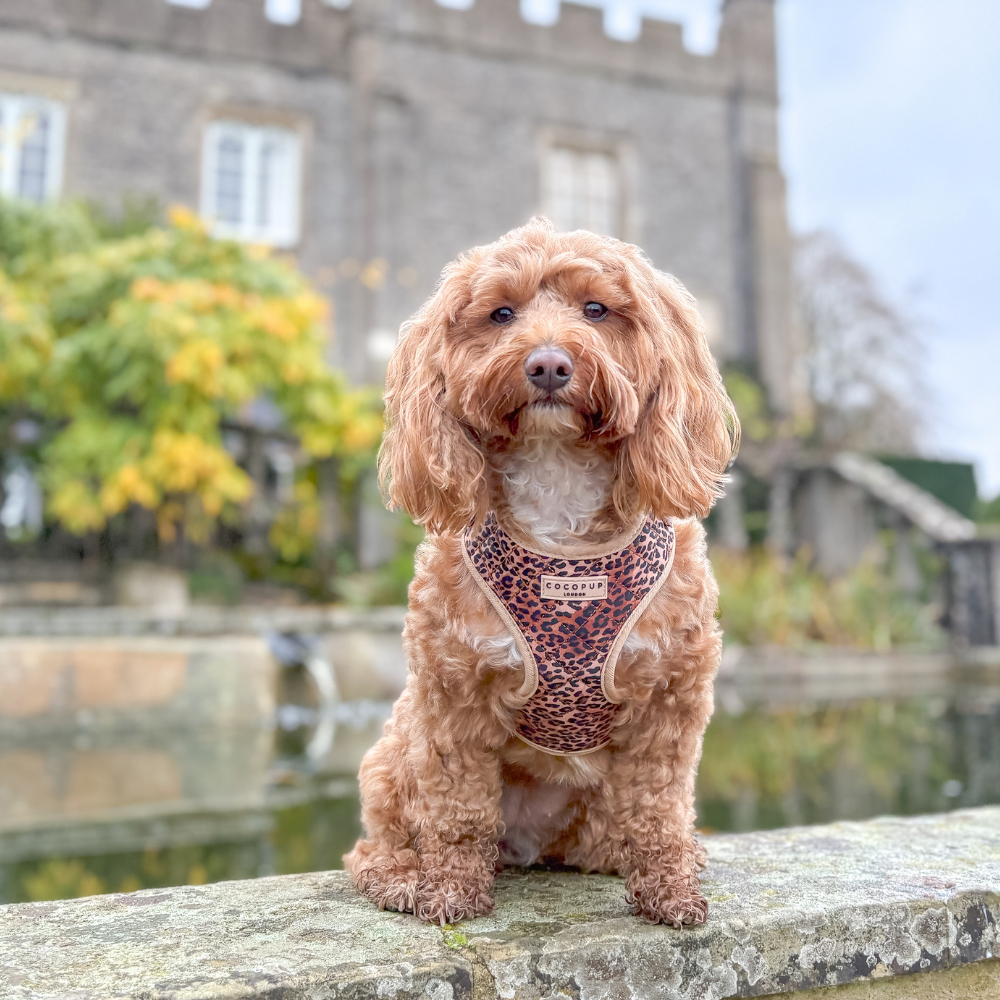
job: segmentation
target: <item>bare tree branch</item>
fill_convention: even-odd
[[[865,268],[853,259],[832,234],[820,231],[799,238],[796,250],[796,279],[806,339],[810,389],[816,408],[816,431],[822,445],[876,452],[912,453],[916,449],[926,417],[927,392],[922,379],[923,346],[917,324],[888,303]]]

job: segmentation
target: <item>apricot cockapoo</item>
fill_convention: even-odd
[[[716,592],[700,522],[717,496],[740,432],[691,296],[632,245],[584,232],[557,234],[546,220],[537,219],[488,246],[474,249],[447,266],[434,296],[403,329],[387,374],[387,428],[379,465],[387,498],[427,528],[427,537],[418,550],[404,634],[410,677],[381,739],[365,756],[360,775],[365,834],[345,860],[360,890],[379,906],[443,924],[488,913],[498,865],[554,861],[590,872],[620,873],[638,915],[677,926],[704,921],[708,909],[697,879],[706,857],[694,836],[694,781],[721,651]]]

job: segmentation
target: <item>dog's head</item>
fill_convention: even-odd
[[[738,443],[739,425],[708,347],[694,300],[677,280],[654,269],[638,247],[588,233],[556,234],[546,220],[536,219],[490,245],[474,249],[447,266],[435,294],[403,329],[387,373],[386,398],[388,426],[379,458],[381,482],[389,500],[432,531],[458,532],[488,506],[486,471],[488,454],[511,449],[525,436],[560,435],[603,450],[617,463],[613,502],[626,521],[647,510],[659,517],[705,515],[721,488],[721,479]]]

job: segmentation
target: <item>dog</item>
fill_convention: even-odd
[[[385,382],[387,429],[378,459],[386,499],[427,529],[417,554],[403,636],[410,676],[381,738],[363,759],[359,777],[365,835],[344,859],[358,889],[378,906],[444,925],[490,912],[494,874],[505,864],[551,863],[623,876],[633,910],[646,920],[678,926],[704,922],[708,907],[697,880],[707,858],[694,833],[694,782],[721,652],[717,597],[701,523],[721,489],[739,439],[739,424],[710,351],[694,299],[674,277],[656,271],[638,247],[587,232],[557,233],[546,219],[536,218],[492,244],[471,250],[446,267],[434,295],[402,329]]]

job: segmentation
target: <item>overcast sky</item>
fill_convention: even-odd
[[[929,402],[933,431],[926,447],[941,456],[974,458],[982,494],[1000,493],[1000,2],[984,0],[779,0],[779,50],[783,105],[782,145],[793,224],[802,229],[822,226],[838,231],[855,255],[871,268],[894,298],[926,321],[927,379],[935,394]]]
[[[927,400],[931,430],[924,449],[934,456],[975,460],[981,493],[990,497],[1000,492],[1000,1],[989,0],[778,0],[779,68],[783,104],[781,141],[792,225],[800,231],[820,227],[836,232],[854,255],[871,269],[890,298],[925,321],[926,373],[933,397]],[[684,22],[686,44],[703,51],[714,46],[719,0],[584,0],[609,9],[608,27],[626,35],[639,11]]]

